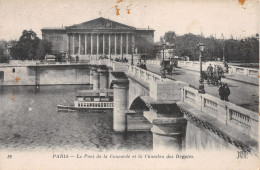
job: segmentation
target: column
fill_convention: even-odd
[[[105,55],[105,34],[103,34],[103,55]]]
[[[122,56],[123,50],[123,37],[121,33],[120,42],[120,53]]]
[[[99,53],[99,34],[97,34],[97,56]]]
[[[69,54],[69,48],[70,50],[69,45],[69,34],[67,34],[67,54]]]
[[[85,34],[85,55],[87,55],[87,34]]]
[[[116,56],[117,52],[116,49],[117,51],[117,46],[116,33],[115,35],[115,54]]]
[[[109,55],[111,55],[111,37],[109,33]]]
[[[129,47],[128,40],[128,34],[126,34],[126,56],[129,52],[128,51],[128,45]]]
[[[115,83],[113,87],[114,89],[114,101],[113,118],[113,127],[114,131],[121,132],[123,132],[127,130],[126,113],[125,111],[127,110],[127,99],[128,83],[118,82],[120,83]],[[128,81],[127,79],[126,81]]]
[[[93,34],[91,34],[91,55],[93,55]]]
[[[76,35],[72,34],[73,35],[72,46],[73,47],[72,52],[73,56],[75,53],[75,36]]]
[[[133,33],[132,36],[132,43],[135,44],[135,38]],[[135,53],[134,49],[134,47],[132,52]]]
[[[79,44],[78,55],[80,55],[81,47],[81,34],[79,34]]]

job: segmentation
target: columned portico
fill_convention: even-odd
[[[90,21],[77,24],[63,28],[46,28],[42,29],[43,34],[43,38],[53,43],[53,51],[63,53],[66,51],[68,56],[73,61],[74,57],[79,56],[79,61],[91,59],[96,58],[93,56],[102,55],[102,56],[109,55],[116,55],[112,58],[118,57],[124,55],[128,56],[131,51],[132,44],[134,44],[135,38],[138,37],[137,41],[138,40],[144,41],[149,43],[150,48],[152,48],[153,42],[154,30],[148,29],[138,29],[134,27],[123,24],[107,19],[101,17]],[[142,43],[137,43],[136,47],[141,54],[147,44]]]
[[[132,39],[129,39],[129,33],[78,33],[71,33],[72,37],[71,44],[70,41],[69,35],[68,37],[68,41],[67,45],[69,50],[71,47],[69,47],[72,43],[72,47],[71,55],[104,55],[108,54],[108,55],[112,54],[112,43],[115,43],[114,44],[114,55],[122,55],[124,52],[127,56],[129,53],[129,41],[133,41],[130,44],[135,44],[134,40],[134,36],[132,33]],[[114,42],[110,39],[114,36]],[[120,46],[120,50],[118,49]],[[90,36],[90,41],[89,39]],[[120,42],[117,41],[119,40]]]

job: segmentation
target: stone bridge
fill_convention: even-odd
[[[256,154],[258,150],[258,124],[259,122],[258,113],[245,109],[229,102],[223,101],[215,97],[208,94],[201,94],[195,89],[189,86],[189,84],[179,81],[175,81],[167,78],[163,78],[159,75],[127,63],[120,63],[107,60],[99,60],[95,61],[91,61],[92,67],[90,74],[90,82],[95,90],[99,89],[114,88],[114,94],[113,129],[118,132],[123,132],[127,130],[128,122],[127,116],[134,114],[141,113],[150,123],[149,129],[153,134],[153,150],[160,149],[175,150],[185,148],[183,136],[186,132],[187,121],[192,121],[199,125],[201,128],[205,129],[221,140],[236,148]]]

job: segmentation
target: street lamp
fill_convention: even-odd
[[[205,94],[203,93],[205,93],[203,81],[204,81],[202,75],[202,53],[204,50],[204,44],[200,42],[198,45],[199,49],[199,55],[200,69],[200,77],[199,84],[199,88],[198,92],[201,93]]]
[[[110,45],[110,61],[111,59],[112,47]]]
[[[135,44],[133,42],[132,47],[132,54],[131,61],[131,65],[134,65],[133,58],[134,50]]]
[[[166,47],[166,43],[164,41],[162,44],[163,50],[163,54],[162,65],[162,69],[163,69],[161,74],[161,78],[166,78],[165,72],[165,68],[164,57],[164,51]]]

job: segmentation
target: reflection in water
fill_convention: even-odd
[[[89,88],[89,86],[83,85],[57,85],[53,86],[41,86],[39,91],[35,86],[13,86],[5,87],[0,95],[1,110],[0,111],[0,149],[20,149],[31,150],[35,148],[58,149],[56,148],[69,149],[77,149],[97,151],[120,150],[152,150],[153,141],[152,132],[137,132],[117,133],[113,131],[113,115],[112,111],[100,112],[57,112],[57,105],[62,104],[67,105],[72,103],[77,90],[81,90]],[[219,143],[211,137],[192,124],[188,123],[187,127],[185,144],[181,142],[183,147],[185,145],[187,149],[194,148],[209,148],[213,145],[222,147]]]

